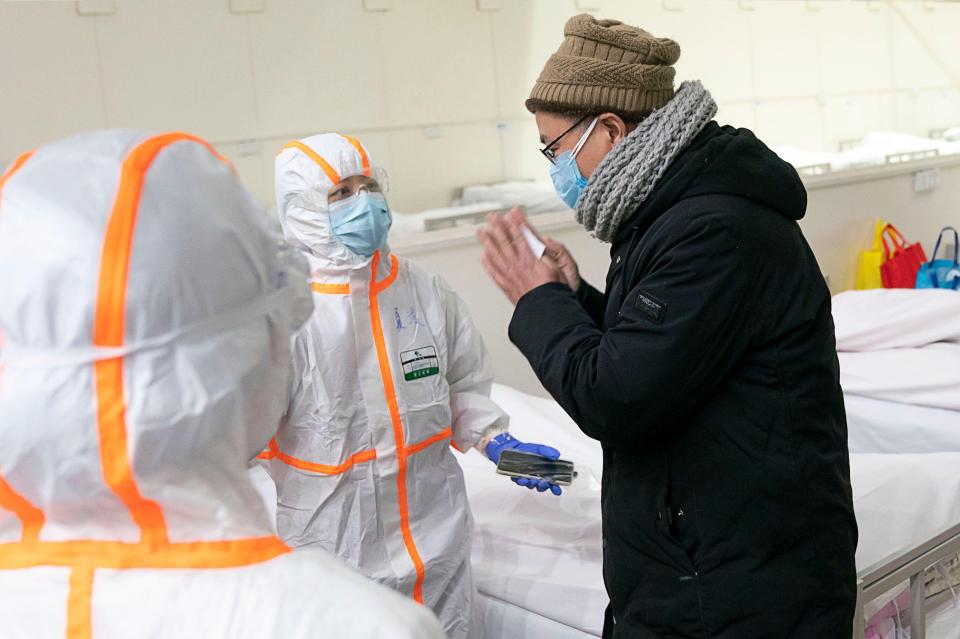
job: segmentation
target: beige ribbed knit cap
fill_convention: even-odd
[[[673,82],[675,74],[673,66],[680,56],[680,46],[671,39],[654,37],[645,30],[613,20],[598,20],[588,14],[580,14],[569,19],[564,28],[565,38],[558,51],[549,58],[525,104],[530,113],[540,110],[560,112],[614,112],[628,119],[638,120],[668,102],[674,94]]]

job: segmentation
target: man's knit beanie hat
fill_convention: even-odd
[[[640,120],[668,102],[674,95],[674,66],[680,55],[680,46],[669,38],[656,38],[646,31],[615,20],[598,20],[588,14],[580,14],[569,19],[564,28],[565,37],[558,51],[548,59],[525,105],[532,114],[540,110],[567,113],[587,113],[614,112],[628,120]]]

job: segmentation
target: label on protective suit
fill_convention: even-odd
[[[439,361],[435,346],[426,346],[414,350],[406,351],[400,353],[400,359],[405,381],[411,381],[436,375],[440,373]]]

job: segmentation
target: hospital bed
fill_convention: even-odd
[[[851,452],[906,453],[960,452],[960,294],[950,291],[892,289],[847,292],[834,297],[833,304],[842,385],[844,390]]]
[[[577,639],[600,636],[607,598],[601,575],[600,485],[601,455],[599,444],[585,437],[555,402],[496,385],[493,398],[511,415],[511,430],[519,439],[551,443],[577,464],[581,476],[560,498],[519,489],[493,473],[490,462],[473,452],[461,458],[475,521],[473,563],[488,637]],[[920,584],[924,568],[960,551],[960,452],[923,454],[851,454],[851,473],[860,537],[857,559],[861,594],[857,616],[861,621],[871,616],[897,594],[897,585],[912,578]],[[960,621],[948,618],[960,611],[949,606],[929,619],[931,628],[958,628]],[[955,634],[931,635],[935,639],[957,639]],[[925,607],[913,608],[919,624]]]

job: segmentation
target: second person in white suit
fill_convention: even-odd
[[[386,242],[392,219],[385,195],[386,181],[359,140],[329,132],[286,145],[275,161],[278,208],[285,240],[303,251],[310,265],[316,311],[293,340],[293,370],[287,417],[262,457],[278,488],[277,524],[281,537],[292,546],[318,545],[335,553],[369,577],[407,595],[435,610],[451,639],[476,636],[480,629],[472,614],[474,591],[470,565],[471,518],[461,469],[451,450],[479,449],[494,461],[508,447],[558,457],[554,448],[519,442],[507,433],[508,418],[489,397],[493,378],[487,352],[462,299],[441,279],[392,254]],[[558,487],[527,482],[528,487],[560,493]]]

